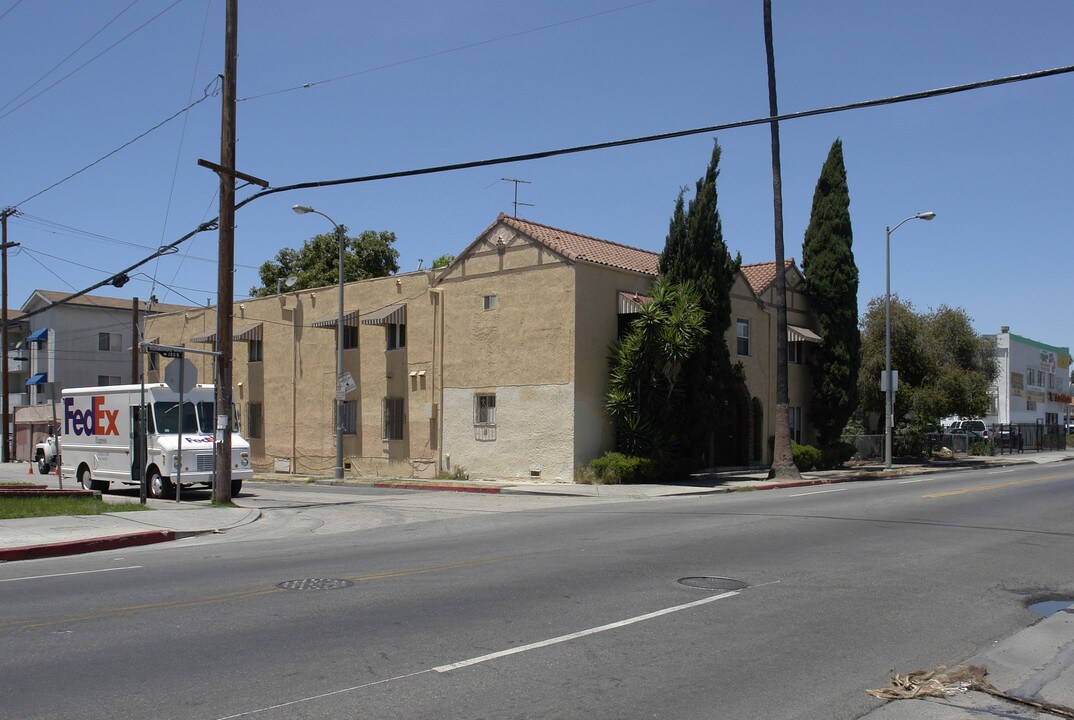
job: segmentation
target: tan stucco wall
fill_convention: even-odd
[[[294,472],[330,474],[335,464],[335,327],[317,328],[311,324],[338,313],[338,288],[328,287],[235,303],[234,329],[257,322],[262,323],[264,361],[249,363],[247,343],[233,343],[234,402],[241,412],[243,436],[249,435],[249,404],[263,404],[263,437],[249,439],[255,468],[260,471],[272,470],[275,458],[292,459]],[[386,351],[384,326],[359,324],[359,348],[344,351],[344,370],[351,373],[359,387],[347,400],[357,400],[362,433],[344,436],[344,459],[353,474],[430,475],[435,472],[437,426],[428,419],[434,401],[432,371],[435,306],[429,292],[431,273],[421,272],[346,284],[344,310],[366,314],[391,304],[406,303],[407,344],[404,349]],[[202,309],[147,319],[146,337],[160,337],[160,343],[212,349],[211,344],[190,345],[189,338],[215,330],[215,310]],[[390,396],[406,398],[406,428],[403,441],[383,441],[383,399]],[[199,367],[199,379],[211,383],[211,365],[203,356],[189,356]]]
[[[613,449],[615,440],[613,425],[604,410],[604,402],[607,390],[609,369],[608,360],[612,343],[616,340],[618,329],[618,291],[645,294],[653,282],[652,277],[613,268],[578,263],[575,277],[575,290],[577,298],[574,321],[576,329],[575,378],[575,465],[581,466]]]

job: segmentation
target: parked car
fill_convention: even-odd
[[[959,425],[959,429],[975,434],[984,439],[988,439],[990,435],[990,432],[983,420],[962,420]]]

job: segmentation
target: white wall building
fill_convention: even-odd
[[[1070,348],[1050,345],[1011,333],[1008,326],[1003,326],[996,336],[997,360],[997,377],[992,389],[993,405],[986,419],[987,423],[1029,423],[1061,426],[1069,420],[1071,396],[1071,355]]]

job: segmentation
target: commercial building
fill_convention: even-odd
[[[659,254],[500,214],[448,267],[348,283],[344,290],[344,368],[356,385],[344,403],[343,455],[346,474],[421,477],[455,471],[486,479],[536,478],[570,482],[584,464],[614,447],[613,428],[603,409],[608,373],[608,350],[624,324],[620,319],[637,311],[657,273]],[[235,403],[256,469],[328,475],[335,464],[335,372],[338,289],[332,286],[243,301],[235,305],[233,382]],[[738,463],[769,463],[768,437],[774,433],[775,381],[774,262],[743,266],[732,291],[733,324],[726,337],[733,360],[742,362],[746,377],[735,404],[737,435],[727,440]],[[804,409],[809,394],[806,346],[818,341],[800,273],[792,260],[786,266],[791,365],[789,375],[795,432],[800,441],[811,440]],[[166,344],[210,349],[217,344],[215,307],[152,316],[146,323],[146,335]],[[211,382],[212,363],[204,356],[189,356],[199,369],[199,380]]]
[[[985,422],[1002,424],[1027,423],[1049,426],[1063,425],[1069,421],[1071,402],[1071,353],[1068,347],[1051,345],[1011,333],[1009,326],[1003,326],[995,338],[997,358],[997,376],[992,388],[992,406]]]

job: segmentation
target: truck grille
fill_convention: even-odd
[[[199,472],[211,472],[213,469],[213,460],[214,458],[212,453],[200,453],[196,455],[196,470]]]

